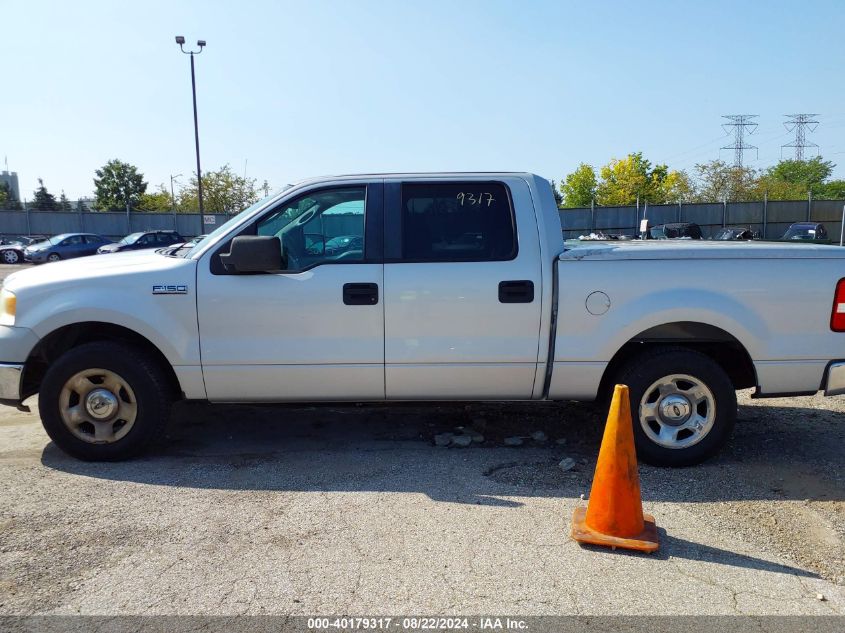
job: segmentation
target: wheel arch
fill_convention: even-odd
[[[32,350],[25,364],[22,380],[22,394],[24,399],[38,392],[42,380],[49,365],[65,352],[81,344],[98,341],[113,341],[131,345],[146,352],[162,370],[170,387],[176,395],[182,393],[180,382],[172,366],[160,349],[146,337],[127,327],[108,322],[87,321],[61,326],[44,336]]]
[[[728,376],[735,389],[742,389],[756,386],[758,382],[755,368],[750,355],[744,345],[735,337],[724,329],[707,323],[691,321],[677,321],[650,327],[630,339],[617,350],[605,369],[599,387],[599,398],[607,398],[614,385],[614,378],[624,366],[636,357],[659,346],[668,346],[692,349],[706,355],[719,365]]]

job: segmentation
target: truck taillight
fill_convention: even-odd
[[[830,323],[831,330],[838,332],[845,332],[845,278],[838,280],[836,287],[831,316]]]

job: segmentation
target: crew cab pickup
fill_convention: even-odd
[[[756,387],[756,396],[845,392],[845,250],[833,246],[654,241],[566,244],[549,182],[527,173],[347,175],[305,181],[252,206],[186,251],[132,252],[51,264],[9,275],[0,296],[0,399],[14,405],[37,393],[43,426],[54,442],[67,453],[86,460],[112,460],[133,457],[162,435],[172,401],[179,398],[219,402],[538,401],[597,400],[619,382],[629,385],[639,458],[655,464],[689,465],[713,455],[729,436],[736,414],[736,389]]]

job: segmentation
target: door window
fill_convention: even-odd
[[[504,184],[487,182],[404,184],[402,188],[402,251],[404,260],[423,262],[462,261],[497,261],[513,259],[516,255],[517,248],[512,209],[508,192]]]
[[[351,187],[316,191],[284,204],[258,222],[257,235],[279,236],[288,261],[287,270],[301,271],[319,264],[359,262],[364,260],[364,222],[366,187]]]
[[[65,239],[62,241],[61,245],[64,246],[79,245],[83,244],[83,235],[76,235]]]

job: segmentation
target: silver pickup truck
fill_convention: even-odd
[[[38,392],[43,427],[61,449],[84,460],[114,460],[134,456],[162,434],[171,403],[180,398],[222,402],[596,400],[618,382],[630,386],[639,456],[652,464],[689,465],[713,455],[729,436],[736,416],[736,389],[756,387],[756,396],[845,392],[845,249],[829,246],[652,241],[596,243],[566,249],[551,187],[543,178],[523,173],[347,175],[304,181],[244,211],[189,250],[123,253],[44,265],[8,276],[0,297],[0,400],[13,405]]]

